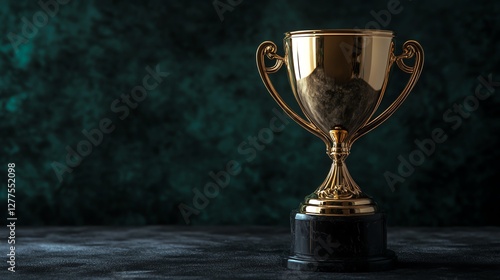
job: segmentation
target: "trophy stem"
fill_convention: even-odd
[[[325,180],[318,188],[315,192],[319,198],[324,199],[332,199],[336,200],[341,199],[348,199],[361,197],[362,193],[359,187],[350,175],[344,160],[340,161],[334,160],[331,168]]]
[[[376,212],[376,205],[370,198],[363,193],[351,176],[344,161],[350,153],[350,145],[347,139],[348,132],[340,126],[336,126],[330,133],[333,144],[329,155],[333,161],[331,168],[326,178],[313,194],[306,197],[305,201],[300,207],[300,213],[318,215],[333,215],[340,216],[372,214]]]
[[[315,192],[318,196],[318,198],[327,199],[349,199],[359,197],[361,193],[361,191],[359,187],[352,178],[346,166],[345,161],[350,151],[350,147],[346,141],[348,132],[340,126],[336,126],[333,130],[330,130],[330,135],[332,139],[333,143],[330,153],[333,163],[329,173],[327,177],[321,186]]]

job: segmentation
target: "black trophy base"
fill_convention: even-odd
[[[292,240],[290,256],[285,259],[285,265],[288,269],[311,271],[340,272],[360,272],[388,270],[394,268],[397,258],[394,252],[387,249],[386,217],[384,213],[356,216],[321,216],[302,214],[295,211],[291,213],[291,226]]]

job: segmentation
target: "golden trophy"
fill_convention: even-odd
[[[292,244],[290,254],[284,262],[289,269],[320,271],[370,271],[390,269],[395,265],[397,258],[393,251],[387,250],[386,216],[378,210],[376,203],[368,196],[364,194],[349,173],[345,161],[355,141],[385,121],[401,106],[416,83],[422,70],[424,59],[423,48],[415,41],[406,41],[401,55],[394,55],[393,32],[380,30],[309,30],[284,33],[284,56],[277,55],[277,45],[269,41],[263,42],[258,48],[256,56],[257,66],[264,84],[276,102],[298,124],[325,142],[327,155],[334,161],[325,180],[314,192],[306,197],[297,210],[291,213]],[[387,84],[390,70],[394,62],[403,71],[410,74],[409,82],[394,102],[377,117],[372,117],[382,101]],[[305,118],[294,112],[282,99],[270,81],[269,74],[277,72],[285,64],[292,90]],[[265,58],[276,61],[270,68],[265,65]],[[407,65],[403,60],[415,57],[413,66]]]

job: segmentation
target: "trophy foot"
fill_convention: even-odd
[[[290,256],[285,259],[285,266],[290,269],[297,270],[339,272],[355,272],[388,270],[394,268],[397,258],[394,252],[386,248],[386,219],[384,213],[377,213],[369,215],[351,216],[321,216],[304,214],[294,211],[291,215],[291,224],[292,242]]]
[[[361,195],[357,198],[343,199],[323,199],[314,194],[313,194],[305,198],[304,202],[299,207],[299,212],[303,214],[327,216],[340,216],[363,215],[368,215],[376,213],[377,209],[376,203],[369,197],[365,195]]]

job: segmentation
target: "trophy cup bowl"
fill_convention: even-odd
[[[349,173],[345,161],[354,142],[389,118],[403,103],[419,78],[423,65],[424,54],[420,44],[415,41],[408,41],[403,44],[403,52],[397,57],[394,53],[393,32],[380,30],[308,30],[284,33],[284,56],[277,55],[277,46],[268,40],[259,46],[256,56],[258,70],[266,88],[285,113],[302,127],[324,141],[327,155],[332,159],[332,166],[326,178],[313,193],[307,196],[296,211],[291,212],[292,243],[289,257],[284,262],[289,269],[320,271],[369,271],[391,269],[397,260],[394,253],[386,248],[386,215],[379,211],[375,202],[368,196],[364,194]],[[407,85],[393,103],[378,116],[373,117],[383,98],[391,68],[394,63],[403,71],[411,75]],[[269,75],[278,71],[285,64],[292,91],[305,118],[297,114],[285,103],[272,84]],[[415,57],[414,66],[408,66],[403,60]],[[276,62],[271,68],[265,65],[265,57]]]

